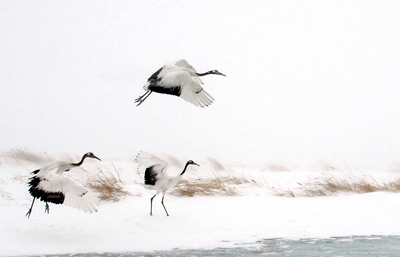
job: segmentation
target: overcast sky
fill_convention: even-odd
[[[130,1],[80,0],[72,1],[2,0],[0,4],[0,150],[5,151],[16,148],[26,148],[33,151],[79,155],[90,150],[102,158],[135,156],[138,151],[160,152],[191,159],[211,157],[228,161],[267,163],[294,165],[323,160],[335,165],[347,164],[350,169],[381,169],[400,162],[400,31],[400,1],[394,1]],[[153,94],[138,108],[133,100],[144,93],[142,88],[149,76],[166,63],[184,58],[200,72],[217,69],[228,76],[208,76],[203,78],[205,90],[216,99],[210,107],[202,109],[174,96]]]

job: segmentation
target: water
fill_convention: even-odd
[[[252,244],[248,244],[238,245],[234,248],[220,248],[209,250],[200,250],[196,249],[190,250],[184,250],[176,249],[169,251],[160,251],[148,253],[144,252],[114,253],[93,253],[66,255],[48,255],[54,257],[65,257],[69,256],[80,257],[120,257],[124,256],[143,257],[164,257],[183,256],[187,257],[224,256],[244,256],[248,257],[257,256],[289,256],[293,257],[316,256],[332,257],[347,256],[368,256],[372,257],[383,256],[400,256],[400,236],[353,236],[349,237],[336,237],[325,239],[308,239],[292,240],[279,238],[262,240]]]

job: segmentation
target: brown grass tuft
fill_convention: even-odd
[[[115,169],[118,175],[118,179],[110,172],[106,173],[100,170],[100,172],[97,177],[93,177],[88,178],[86,185],[92,189],[100,195],[100,199],[105,201],[109,201],[118,202],[122,197],[126,195],[130,195],[130,193],[124,190],[123,183],[119,177],[118,171]]]
[[[354,175],[349,176],[351,177],[343,178],[338,178],[331,176],[327,176],[317,179],[310,179],[304,183],[297,183],[301,186],[295,190],[290,188],[284,189],[273,187],[268,187],[275,195],[279,196],[302,197],[306,196],[307,197],[324,196],[333,195],[341,193],[356,193],[360,194],[381,191],[396,192],[400,192],[400,178],[387,182],[382,182],[380,183],[371,177],[362,176],[361,178]]]
[[[388,189],[387,191],[396,192],[400,192],[400,178],[398,178],[396,179],[391,181],[387,183],[386,182],[386,186],[388,187]]]
[[[280,186],[279,188],[272,186],[267,186],[273,193],[273,194],[277,196],[288,197],[295,197],[295,194],[292,189],[288,188],[282,189]]]
[[[243,177],[223,176],[217,175],[212,178],[182,179],[177,185],[170,193],[179,196],[183,196],[192,197],[196,195],[201,196],[206,196],[217,195],[228,196],[241,195],[235,187],[235,186],[248,183],[256,183],[253,181],[251,181]]]

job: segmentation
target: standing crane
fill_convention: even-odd
[[[164,204],[164,200],[165,192],[170,189],[174,187],[180,180],[183,176],[187,169],[189,165],[194,165],[201,166],[191,160],[186,163],[183,170],[179,175],[175,176],[171,176],[167,173],[168,167],[168,163],[161,159],[149,153],[141,151],[138,155],[135,160],[139,165],[139,167],[144,166],[145,170],[144,179],[144,188],[151,190],[157,190],[156,194],[151,198],[151,205],[150,214],[152,217],[152,204],[153,200],[158,194],[162,193],[162,198],[161,202],[167,215],[169,215]]]
[[[182,59],[175,62],[169,63],[165,65],[157,71],[151,76],[143,87],[146,92],[135,100],[138,106],[153,92],[178,96],[187,101],[197,106],[202,107],[209,106],[214,101],[213,97],[206,92],[201,85],[204,84],[203,83],[199,76],[203,76],[212,74],[226,76],[215,69],[204,73],[198,73],[186,60]]]
[[[76,163],[72,163],[64,161],[59,161],[32,172],[35,175],[29,179],[28,185],[30,186],[29,193],[34,197],[30,208],[26,215],[29,219],[36,198],[46,203],[45,208],[45,212],[49,213],[49,207],[48,202],[56,204],[65,204],[91,213],[97,211],[97,207],[99,203],[99,199],[95,195],[91,194],[88,190],[77,182],[66,176],[64,176],[64,173],[69,171],[70,169],[81,166],[86,158],[93,158],[101,160],[91,152],[84,154],[80,162]]]

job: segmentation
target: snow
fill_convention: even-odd
[[[183,249],[211,249],[217,247],[233,247],[242,243],[254,243],[261,239],[274,238],[326,238],[334,236],[369,235],[400,235],[400,227],[392,225],[400,223],[398,194],[383,192],[364,194],[346,194],[324,197],[276,197],[268,188],[267,184],[278,184],[283,187],[292,187],[298,182],[303,182],[311,178],[324,175],[319,171],[287,171],[283,172],[265,171],[249,166],[240,167],[236,170],[225,165],[225,170],[213,170],[206,160],[200,161],[202,167],[188,170],[186,178],[199,178],[218,175],[240,176],[256,180],[257,184],[243,184],[240,188],[241,196],[208,196],[180,197],[166,193],[165,204],[171,216],[167,217],[160,203],[160,195],[155,198],[153,204],[153,216],[149,216],[150,198],[155,192],[142,188],[143,178],[136,173],[136,165],[131,161],[110,162],[104,159],[100,164],[93,161],[84,164],[83,168],[93,175],[98,169],[107,170],[115,166],[125,187],[132,194],[122,198],[119,202],[102,201],[98,212],[91,214],[63,205],[50,205],[50,214],[44,214],[44,203],[36,200],[30,220],[25,215],[32,201],[26,182],[29,172],[37,168],[37,164],[8,164],[3,162],[0,166],[1,182],[0,197],[1,215],[0,224],[1,256],[8,256],[95,252],[122,252],[167,250],[176,248]],[[398,173],[382,172],[384,179],[398,177]],[[69,171],[78,177],[86,172],[79,168]],[[344,174],[334,170],[333,174]]]

